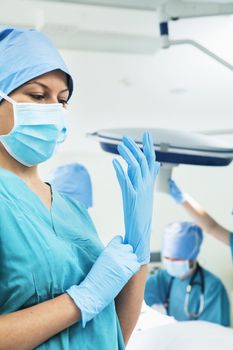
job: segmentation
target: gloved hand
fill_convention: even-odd
[[[170,179],[168,180],[169,188],[169,194],[173,197],[177,204],[181,204],[185,201],[186,197],[185,193],[183,193],[172,179]]]
[[[133,252],[133,248],[128,244],[124,244],[122,236],[115,236],[102,252],[92,267],[85,279],[79,285],[75,285],[71,287],[66,291],[70,296],[81,311],[82,319],[82,326],[85,327],[86,323],[96,316],[99,313],[108,305],[112,302],[130,278],[139,270],[140,266],[136,256]]]
[[[153,204],[154,188],[155,180],[159,170],[160,164],[155,161],[155,155],[152,137],[148,132],[143,135],[143,153],[132,139],[128,137],[123,137],[123,142],[118,145],[118,151],[128,165],[128,173],[125,172],[118,160],[114,159],[113,163],[122,192],[124,214],[125,232],[125,237],[124,242],[132,245],[134,253],[136,254],[141,265],[146,264],[150,261],[150,247],[151,225]]]

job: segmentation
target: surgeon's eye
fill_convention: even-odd
[[[59,103],[63,104],[63,107],[66,107],[68,105],[68,101],[64,99],[61,99],[60,98]]]
[[[30,97],[37,102],[45,102],[45,101],[48,97],[47,95],[41,94],[30,94]],[[65,108],[68,104],[68,103],[67,99],[61,98],[62,99],[58,99],[58,101],[55,102],[57,103],[61,103]]]
[[[45,96],[43,95],[37,95],[39,94],[36,95],[32,94],[34,95],[30,95],[33,99],[37,101],[41,101],[45,99]]]

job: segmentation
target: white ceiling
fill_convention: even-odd
[[[74,52],[63,52],[66,59],[75,77],[77,91],[74,95],[72,102],[72,123],[77,124],[78,136],[82,138],[85,132],[103,128],[123,126],[140,126],[167,127],[198,130],[215,129],[233,129],[233,73],[192,47],[175,47],[165,50],[161,50],[152,56]],[[233,25],[232,16],[227,17],[189,20],[173,23],[171,30],[175,38],[189,37],[199,41],[233,64],[233,47],[231,39],[233,32]],[[67,150],[73,147],[76,138],[74,134],[64,146]],[[82,145],[89,146],[88,142],[84,140]],[[227,136],[229,140],[233,143],[232,136]]]
[[[48,2],[51,1],[65,3],[87,4],[94,5],[111,6],[115,7],[128,8],[140,9],[155,10],[159,6],[162,4],[166,3],[170,0],[43,0]],[[212,3],[223,4],[232,3],[232,0],[180,0],[184,3]],[[37,1],[39,0],[35,0],[33,1]]]

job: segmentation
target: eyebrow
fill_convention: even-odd
[[[37,84],[44,88],[48,89],[50,88],[46,85],[40,82],[36,81],[31,81],[33,82],[29,82],[25,85],[33,84]],[[65,89],[60,91],[59,93],[69,91],[69,89],[67,88]]]

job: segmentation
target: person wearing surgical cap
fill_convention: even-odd
[[[49,181],[57,191],[63,195],[68,196],[81,203],[88,209],[88,208],[92,207],[93,203],[92,196],[92,185],[90,176],[87,170],[83,165],[76,163],[71,163],[56,167],[49,175],[48,178]]]
[[[202,229],[198,226],[191,222],[181,222],[170,223],[164,230],[162,253],[164,268],[152,275],[147,279],[144,298],[146,303],[150,306],[159,307],[163,306],[167,314],[174,317],[177,321],[201,320],[219,324],[225,326],[230,326],[230,309],[228,297],[225,288],[219,278],[212,273],[200,266],[197,259],[203,239]]]
[[[58,168],[55,172],[54,183],[43,182],[39,175],[37,166],[52,158],[66,138],[68,112],[67,103],[73,92],[73,82],[72,77],[60,54],[47,37],[37,30],[0,26],[0,239],[0,349],[91,350],[124,350],[139,316],[146,276],[146,265],[150,255],[149,246],[153,199],[151,195],[156,177],[155,156],[151,138],[146,134],[143,140],[144,153],[137,149],[137,145],[129,140],[121,145],[122,157],[126,158],[124,151],[131,154],[128,165],[143,162],[145,178],[141,178],[142,186],[138,183],[140,190],[140,198],[134,206],[134,215],[127,216],[126,239],[116,235],[105,248],[102,243],[86,208],[92,204],[90,180],[83,167],[75,164]],[[131,193],[127,188],[131,183],[122,183],[127,175],[121,168],[120,163],[115,161],[114,165],[125,191],[124,198],[124,210],[128,210],[135,198],[136,187]],[[130,304],[128,300],[128,292],[132,296]],[[136,215],[143,210],[143,215]]]
[[[233,258],[233,230],[227,229],[229,228],[224,227],[220,224],[203,209],[201,205],[188,194],[184,192],[179,188],[174,180],[169,179],[168,183],[169,189],[169,193],[178,205],[181,205],[198,225],[207,233],[218,240],[226,245],[230,246],[231,252]]]

